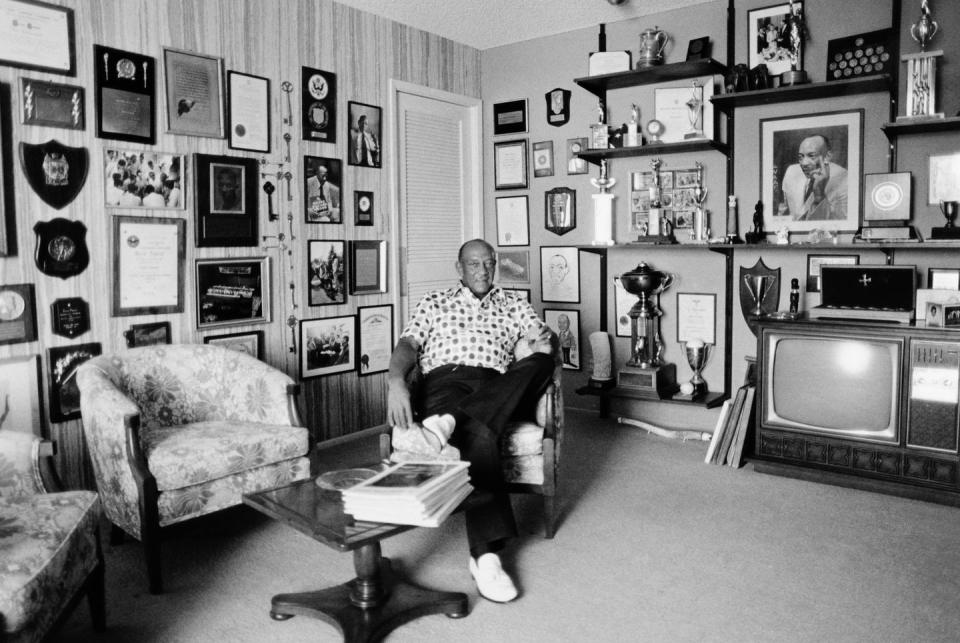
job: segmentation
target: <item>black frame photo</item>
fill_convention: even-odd
[[[347,263],[349,268],[349,294],[355,295],[385,293],[387,289],[387,242],[382,240],[357,240],[349,242],[349,259]]]
[[[51,422],[63,422],[80,418],[80,393],[76,380],[76,371],[82,363],[101,354],[102,350],[100,342],[48,348],[49,398],[49,414]]]
[[[346,257],[346,242],[342,240],[308,240],[307,268],[308,280],[307,289],[309,306],[343,305],[347,299],[346,278],[347,274]]]
[[[258,245],[259,169],[257,160],[252,158],[194,154],[194,165],[196,173],[194,201],[197,215],[195,241],[197,247],[245,247]]]
[[[394,308],[392,304],[382,304],[382,305],[364,306],[359,307],[357,312],[358,360],[358,376],[363,377],[388,371],[393,349],[395,343]]]
[[[517,99],[493,104],[493,136],[508,134],[524,133],[527,132],[527,99]]]
[[[561,350],[562,368],[566,370],[581,371],[581,353],[580,312],[575,310],[544,308],[543,313],[545,323],[556,332]],[[560,328],[563,324],[567,328]]]
[[[354,191],[355,216],[354,225],[361,226],[370,226],[374,225],[374,193],[370,191]]]
[[[342,212],[342,164],[339,159],[324,157],[304,156],[304,191],[304,210],[306,223],[339,224],[343,223]]]
[[[94,44],[94,60],[96,116],[96,137],[153,145],[156,138],[156,60],[152,57]]]
[[[221,58],[191,51],[164,48],[165,99],[167,118],[167,131],[173,134],[215,138],[224,138],[223,62]]]
[[[348,101],[349,136],[348,165],[380,168],[382,160],[382,109],[377,106],[353,101]]]
[[[342,316],[304,320],[300,320],[300,379],[306,379],[356,370],[356,315]]]
[[[135,324],[123,333],[128,348],[156,345],[171,344],[171,326],[169,321],[139,324]]]
[[[197,326],[199,330],[233,325],[266,323],[271,320],[271,267],[269,257],[253,257],[249,258],[219,258],[195,260],[195,270]]]
[[[257,359],[262,360],[262,356],[264,339],[264,330],[256,330],[216,335],[208,335],[204,337],[204,344],[215,345],[246,354]]]
[[[0,30],[0,40],[19,43],[18,51],[31,52],[32,57],[0,58],[0,65],[41,71],[76,77],[75,32],[74,9],[34,0],[1,0],[0,13],[17,19],[3,19],[4,29]]]
[[[545,192],[544,213],[544,225],[546,230],[558,235],[566,234],[577,227],[576,206],[576,191],[569,188],[559,187]]]
[[[768,74],[772,77],[791,70],[790,56],[792,47],[787,29],[786,18],[791,12],[791,3],[784,2],[774,5],[747,11],[748,55],[748,67],[752,69],[761,64],[766,65]],[[797,70],[803,70],[803,40],[801,37],[797,54]],[[802,14],[803,8],[803,0],[795,0],[794,4]]]

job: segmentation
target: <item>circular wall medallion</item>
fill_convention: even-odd
[[[902,188],[894,182],[880,182],[873,190],[871,194],[871,198],[874,205],[879,209],[887,211],[897,208],[903,202],[904,196]]]
[[[0,292],[0,321],[8,321],[18,319],[23,313],[25,309],[25,300],[18,292],[10,290],[4,290]]]
[[[366,196],[362,196],[359,201],[360,210],[365,211],[369,210],[370,206],[370,199]]]
[[[317,100],[321,100],[325,98],[329,91],[329,86],[324,76],[320,74],[313,74],[308,81],[308,91],[313,98]]]

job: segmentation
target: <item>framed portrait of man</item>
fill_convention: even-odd
[[[349,150],[348,161],[349,165],[381,168],[382,150],[382,111],[380,107],[357,102],[351,101],[348,104],[349,128]]]
[[[304,201],[306,223],[315,223],[338,224],[342,223],[341,189],[342,166],[340,159],[310,156],[304,156]]]
[[[196,234],[196,247],[216,247],[253,246],[258,244],[257,229],[259,197],[258,192],[258,161],[252,158],[198,154],[194,156],[195,178],[195,201],[197,213]]]

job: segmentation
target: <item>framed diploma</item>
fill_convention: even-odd
[[[392,304],[359,307],[357,316],[358,348],[358,366],[359,376],[367,376],[388,371],[390,359],[394,342],[394,329],[393,308]]]
[[[74,9],[31,0],[0,0],[0,64],[15,67],[38,70],[71,76],[76,76]]]
[[[18,284],[14,285],[0,285],[0,344],[9,344],[35,341],[37,336],[35,292],[33,284]]]
[[[497,232],[497,242],[499,246],[529,246],[529,231],[528,196],[496,197]]]
[[[96,127],[96,137],[148,144],[155,144],[156,127],[154,115],[156,108],[156,60],[151,57],[94,44],[95,99],[97,112]]]
[[[228,146],[232,149],[260,152],[270,152],[270,84],[267,78],[232,71],[228,71],[228,113],[229,135]]]
[[[520,189],[528,188],[527,151],[527,139],[518,139],[518,140],[498,142],[494,143],[494,162],[495,190]]]
[[[715,326],[716,295],[711,293],[677,293],[677,342],[686,342],[697,339],[711,345],[715,344]]]
[[[222,59],[193,52],[165,48],[164,53],[164,66],[168,131],[175,134],[217,138],[223,138]]]
[[[350,295],[359,294],[386,293],[387,273],[387,267],[386,254],[387,242],[374,240],[349,241],[349,250],[350,256],[348,261],[349,273],[349,291]]]
[[[185,258],[185,220],[181,219],[118,216],[114,217],[113,316],[124,316],[146,314],[181,313],[184,309],[184,277],[182,268]]]

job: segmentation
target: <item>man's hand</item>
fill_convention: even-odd
[[[532,327],[527,334],[527,340],[532,351],[544,353],[549,355],[553,353],[553,347],[551,339],[553,335],[553,331],[547,326],[542,326],[538,333],[536,328]]]
[[[812,192],[814,203],[820,203],[825,197],[825,189],[830,177],[830,173],[829,162],[825,161],[822,158],[818,163],[817,167],[811,172],[811,178],[813,179]]]
[[[388,387],[387,410],[387,421],[392,426],[407,427],[414,422],[409,390],[404,381],[396,381],[390,380]]]

